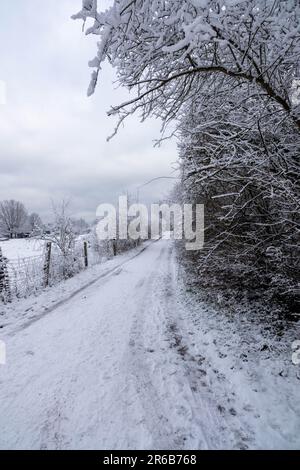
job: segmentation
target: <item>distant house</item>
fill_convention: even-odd
[[[18,234],[17,232],[16,238],[21,239],[23,239],[30,238],[31,234],[31,232],[19,232]]]

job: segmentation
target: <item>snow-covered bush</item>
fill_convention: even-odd
[[[9,277],[7,267],[7,260],[3,255],[1,247],[0,248],[0,301],[5,302],[5,303],[10,300],[11,296],[11,289]]]
[[[202,283],[216,284],[225,287],[242,287],[251,290],[259,288],[269,289],[275,297],[283,297],[293,303],[298,294],[299,249],[298,245],[299,229],[299,206],[300,202],[298,181],[299,169],[300,135],[296,128],[290,127],[277,116],[273,120],[274,127],[270,128],[269,121],[256,117],[262,112],[260,98],[253,97],[239,107],[240,90],[234,95],[226,96],[216,92],[214,96],[193,104],[182,117],[181,126],[181,141],[180,148],[183,198],[187,200],[205,204],[206,230],[205,250],[198,255],[196,263],[199,270],[199,277]]]

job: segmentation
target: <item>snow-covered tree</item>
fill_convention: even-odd
[[[86,21],[92,18],[93,24],[85,31],[100,36],[97,55],[90,63],[94,70],[88,94],[93,93],[103,61],[107,59],[116,70],[120,84],[135,92],[136,96],[127,102],[113,108],[109,114],[119,114],[122,121],[129,113],[139,111],[143,119],[151,115],[162,117],[165,122],[178,117],[181,106],[221,84],[232,92],[244,84],[244,99],[253,94],[260,97],[263,103],[273,102],[275,112],[280,114],[282,119],[289,119],[300,130],[300,103],[293,99],[299,73],[300,33],[300,5],[298,0],[115,0],[112,7],[104,12],[98,12],[96,0],[84,0],[82,10],[73,18],[80,18]]]
[[[51,229],[45,228],[41,231],[39,237],[47,242],[52,244],[53,246],[51,258],[51,265],[56,265],[56,269],[58,268],[64,278],[67,278],[73,276],[74,272],[78,271],[77,260],[75,253],[75,244],[76,236],[72,219],[69,210],[69,202],[64,200],[58,205],[53,204],[52,208],[53,212],[53,222],[51,225]]]
[[[67,257],[73,250],[76,237],[73,224],[72,219],[69,213],[69,203],[63,200],[60,205],[53,205],[53,216],[54,220],[51,226],[51,231],[44,231],[41,235],[44,240],[53,243],[59,250],[63,257]]]
[[[40,233],[43,227],[43,223],[40,216],[37,213],[33,212],[35,213],[31,213],[28,218],[28,223],[30,230],[31,233],[34,234]]]
[[[18,233],[22,231],[27,221],[27,214],[26,210],[24,206],[21,202],[13,200],[6,200],[1,202],[0,203],[0,234],[12,238],[16,237]]]

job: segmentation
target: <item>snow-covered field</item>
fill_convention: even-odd
[[[0,241],[0,246],[2,250],[4,256],[10,260],[15,260],[21,258],[26,258],[39,256],[43,254],[44,245],[44,241],[40,240],[32,239],[12,239],[14,240]]]
[[[289,337],[278,340],[271,335],[261,335],[255,325],[233,317],[226,319],[185,291],[180,281],[172,241],[160,240],[92,268],[36,297],[17,302],[0,310],[0,340],[5,341],[7,349],[7,364],[0,367],[0,449],[191,449],[300,448],[300,420],[299,367],[292,364]]]

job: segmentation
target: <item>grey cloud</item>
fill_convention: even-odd
[[[109,66],[105,66],[96,94],[88,99],[86,95],[90,72],[86,63],[95,55],[95,38],[89,39],[82,34],[80,23],[70,20],[70,15],[80,8],[81,0],[53,0],[43,3],[43,15],[35,14],[41,6],[40,0],[19,1],[8,3],[2,8],[2,23],[0,29],[1,79],[7,82],[8,104],[0,107],[0,199],[14,198],[22,200],[30,211],[40,211],[45,217],[49,217],[50,199],[71,198],[73,214],[85,214],[92,218],[98,204],[104,201],[114,202],[118,194],[127,189],[135,193],[137,186],[154,177],[172,173],[172,164],[176,159],[176,142],[168,142],[158,149],[153,147],[153,140],[159,136],[160,123],[154,120],[141,124],[137,116],[130,119],[110,143],[106,143],[107,136],[112,133],[115,123],[106,113],[110,106],[126,99],[127,92],[113,85],[114,75]],[[142,196],[148,201],[152,198],[156,200],[167,191],[171,183],[163,181],[141,191]]]

